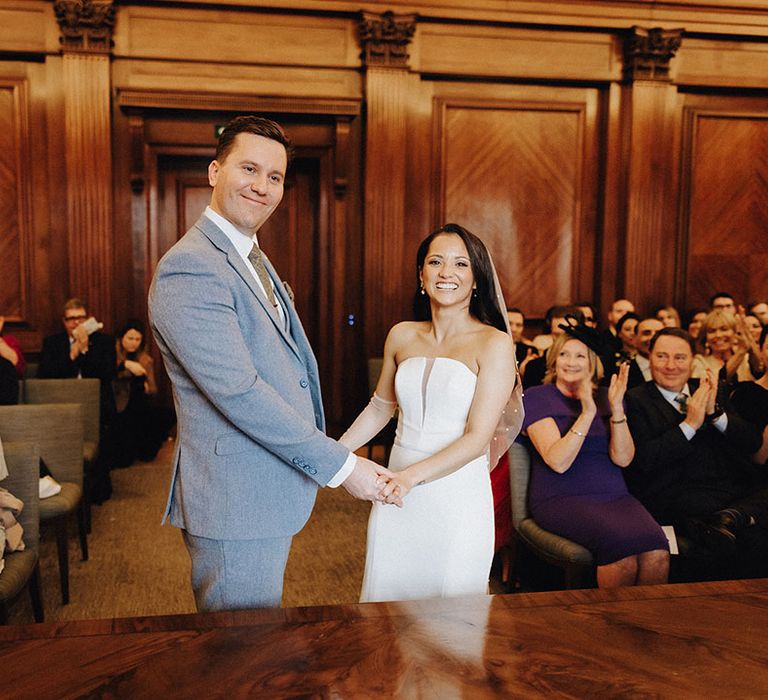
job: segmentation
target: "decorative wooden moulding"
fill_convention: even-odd
[[[373,13],[363,12],[359,25],[359,35],[362,48],[361,58],[365,66],[407,67],[409,55],[407,50],[415,32],[417,15],[413,14],[401,15],[395,15],[391,10],[379,15]]]
[[[670,74],[670,62],[681,45],[683,29],[643,28],[634,25],[631,35],[624,42],[624,76],[627,81],[640,80],[671,81]]]
[[[60,41],[65,51],[80,51],[90,53],[109,53],[113,45],[112,35],[115,23],[115,9],[111,1],[99,2],[92,0],[56,0],[54,7],[55,16],[62,33]]]

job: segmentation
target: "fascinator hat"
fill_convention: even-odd
[[[599,331],[579,321],[575,316],[568,314],[565,318],[565,322],[558,325],[567,335],[582,342],[589,348],[599,357],[605,354],[606,348],[602,337]]]

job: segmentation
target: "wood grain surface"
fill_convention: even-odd
[[[336,606],[12,626],[0,630],[0,695],[5,698],[123,697],[322,697],[345,698],[378,697],[438,698],[531,697],[764,697],[768,692],[768,649],[764,641],[768,618],[768,579],[619,589],[610,591],[586,590],[345,606]]]

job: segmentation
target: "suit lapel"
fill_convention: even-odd
[[[301,353],[291,334],[287,331],[278,313],[270,303],[227,236],[220,230],[218,226],[206,217],[202,216],[196,225],[216,247],[226,254],[228,262],[251,291],[265,313],[273,323],[276,329],[295,353],[301,358]],[[285,293],[280,284],[276,282],[275,289],[280,296],[285,312],[289,313],[288,306],[294,314],[291,303],[286,301]],[[265,257],[265,262],[270,273],[275,281],[279,279],[271,265]],[[292,318],[290,327],[295,327]]]

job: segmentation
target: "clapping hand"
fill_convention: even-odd
[[[714,383],[712,371],[708,369],[706,375],[702,378],[699,386],[687,402],[686,407],[686,421],[693,429],[698,430],[703,425],[706,415],[713,412],[716,396],[716,384]]]
[[[623,362],[619,368],[619,372],[611,377],[608,392],[608,399],[611,410],[614,417],[620,417],[624,416],[623,401],[627,389],[629,368],[629,363]]]

